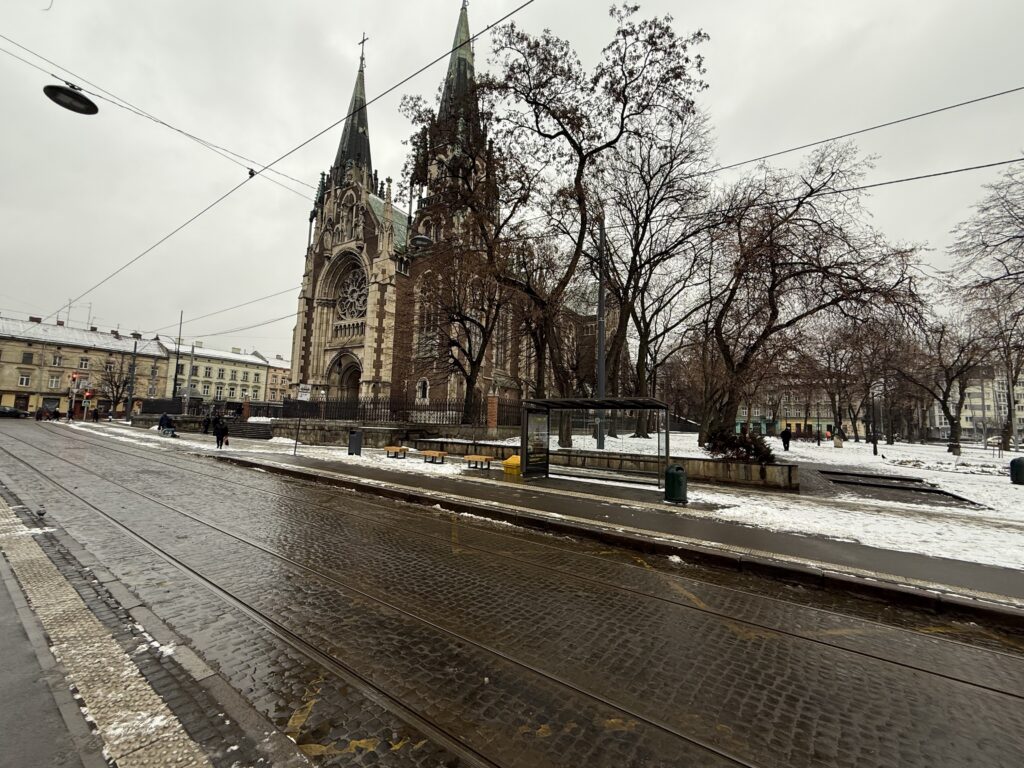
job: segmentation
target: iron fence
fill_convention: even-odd
[[[517,399],[503,398],[499,398],[498,403],[497,426],[521,426],[522,406],[521,401]]]
[[[429,425],[482,425],[486,423],[486,401],[479,401],[472,403],[467,414],[464,400],[454,398],[431,400],[427,401],[393,396],[368,396],[359,398],[314,400],[309,401],[287,400],[282,403],[281,416],[285,418],[298,418],[351,421],[363,423],[411,423]]]

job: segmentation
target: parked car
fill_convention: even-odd
[[[0,406],[0,417],[15,418],[27,418],[31,415],[26,411],[10,406]]]

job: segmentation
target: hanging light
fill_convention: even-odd
[[[92,115],[98,113],[98,108],[96,104],[81,92],[80,88],[69,83],[63,85],[48,85],[43,88],[44,94],[52,101],[62,107],[77,114]]]

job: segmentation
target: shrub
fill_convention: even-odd
[[[767,464],[775,462],[775,456],[763,436],[759,434],[743,433],[736,433],[725,428],[709,435],[705,444],[705,449],[714,456],[729,460],[750,463]]]

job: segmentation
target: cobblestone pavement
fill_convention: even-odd
[[[655,563],[628,552],[475,522],[441,512],[311,485],[178,454],[85,439],[62,428],[23,424],[0,428],[0,477],[30,505],[45,505],[52,517],[193,646],[235,688],[319,763],[343,765],[657,766],[1018,766],[1024,763],[1024,648],[1017,639],[928,617],[900,620],[904,627],[799,603],[777,588],[772,596],[707,579],[699,568]],[[989,635],[988,647],[960,641]]]

